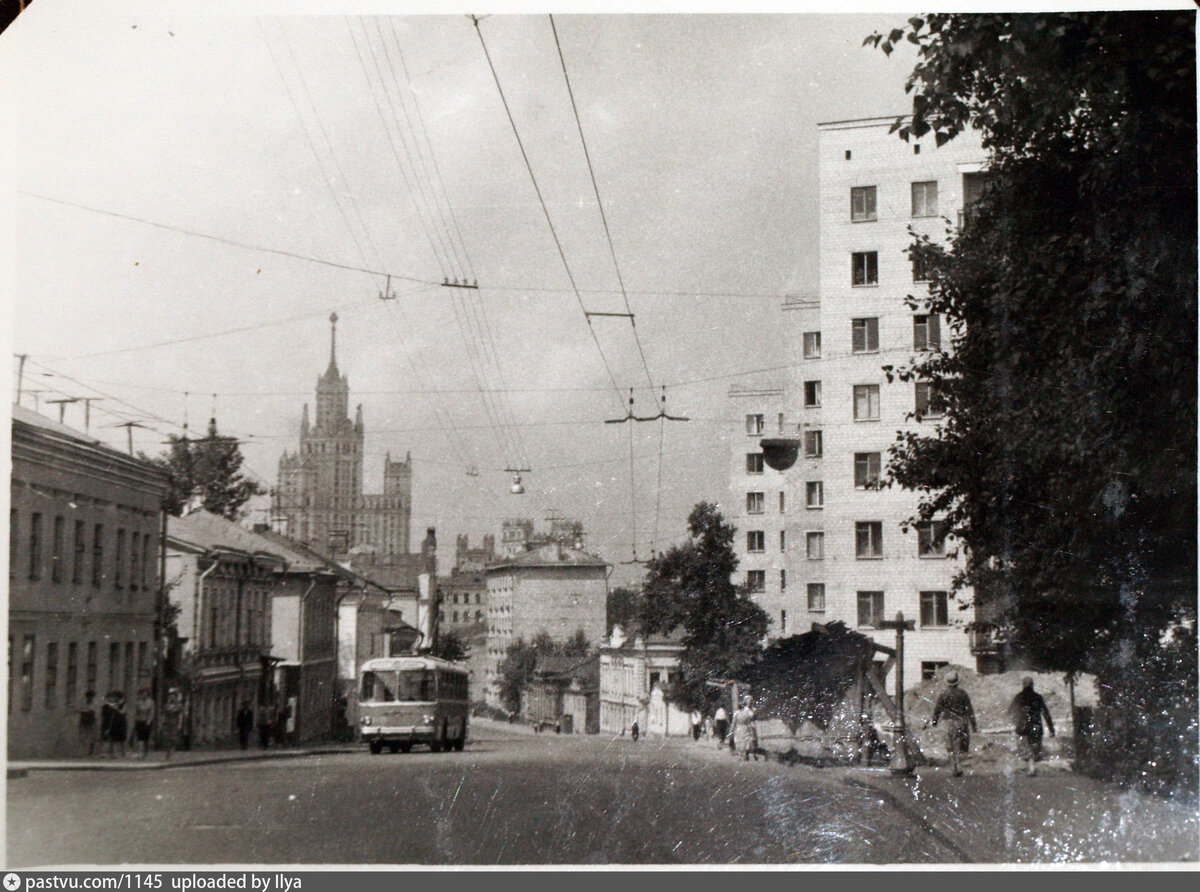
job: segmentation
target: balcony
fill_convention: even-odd
[[[1005,638],[1002,631],[996,623],[975,621],[966,626],[969,648],[972,655],[976,657],[993,657],[999,655],[1005,642]]]

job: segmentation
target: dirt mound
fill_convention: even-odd
[[[907,689],[905,693],[905,713],[910,723],[920,723],[931,716],[937,697],[946,687],[943,679],[946,672],[951,668],[958,672],[961,687],[970,696],[980,730],[1010,729],[1011,722],[1008,716],[1008,709],[1013,697],[1021,690],[1023,677],[1033,677],[1035,689],[1043,696],[1056,725],[1066,728],[1070,725],[1070,696],[1064,673],[1042,673],[1020,670],[996,674],[981,675],[966,667],[952,666],[940,671],[937,678]],[[1075,682],[1075,704],[1079,706],[1093,706],[1097,704],[1097,690],[1095,676],[1082,676]]]

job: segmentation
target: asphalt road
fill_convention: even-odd
[[[465,753],[372,755],[367,752],[153,771],[34,772],[7,785],[7,864],[12,867],[88,864],[463,864],[480,865],[575,864],[832,863],[951,862],[964,860],[961,850],[878,793],[826,773],[763,762],[742,763],[691,743],[516,734],[503,729],[476,727]]]

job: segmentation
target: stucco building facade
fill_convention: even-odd
[[[161,566],[162,505],[167,486],[164,472],[148,463],[116,451],[83,434],[17,405],[12,405],[12,470],[10,481],[8,608],[9,612],[8,758],[34,758],[77,754],[79,713],[86,690],[96,691],[96,703],[110,690],[121,690],[132,703],[141,687],[151,688],[156,673],[155,633]]]

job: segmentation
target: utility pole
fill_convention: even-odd
[[[23,372],[25,363],[27,359],[27,354],[18,354],[19,363],[18,366],[17,399],[16,401],[19,406],[22,397],[23,383]]]
[[[60,424],[64,423],[65,411],[65,405],[78,402],[78,398],[63,398],[59,399],[53,399],[47,400],[47,404],[59,404],[59,422]]]
[[[897,717],[893,757],[888,769],[895,773],[911,774],[914,766],[909,751],[904,710],[904,632],[915,630],[915,620],[905,620],[902,612],[897,612],[895,620],[884,620],[879,623],[880,628],[894,628],[896,632],[896,695]]]

